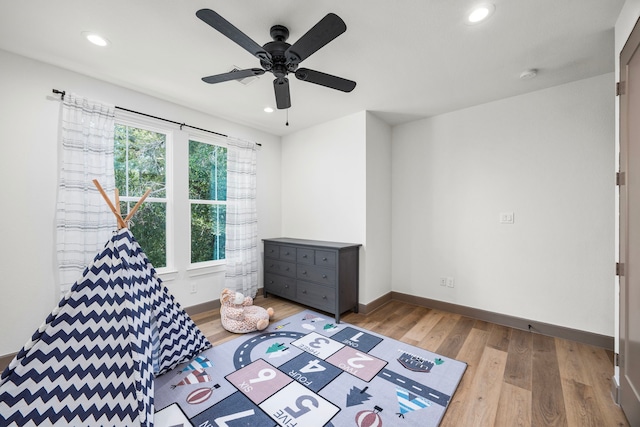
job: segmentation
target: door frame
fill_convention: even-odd
[[[630,219],[628,212],[628,196],[639,189],[630,189],[626,178],[629,167],[629,147],[631,143],[628,128],[630,122],[629,115],[629,93],[627,89],[629,84],[629,77],[628,64],[636,54],[640,55],[640,18],[636,23],[620,54],[620,71],[618,92],[619,96],[619,130],[620,146],[619,161],[620,165],[619,178],[619,262],[621,266],[618,272],[619,282],[619,360],[620,376],[619,403],[631,425],[640,425],[640,397],[634,393],[630,382],[627,377],[627,332],[629,323],[628,290],[631,283],[628,279],[628,273],[632,270],[629,257],[629,244],[628,240],[629,222],[633,221],[634,226],[640,227],[640,221],[636,218]],[[635,86],[640,86],[640,82],[634,80]],[[632,267],[640,266],[636,260]],[[640,141],[633,141],[635,147]]]

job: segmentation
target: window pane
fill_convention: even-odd
[[[152,189],[151,197],[166,197],[166,134],[117,124],[115,128],[115,164],[116,184],[122,196],[141,197],[148,188]]]
[[[189,141],[189,198],[197,200],[212,200],[221,201],[226,200],[227,155],[227,151],[225,147],[193,141]]]
[[[226,206],[221,205],[198,204],[194,203],[191,206],[191,262],[194,263],[215,260],[220,260],[225,258],[225,240]]]
[[[153,202],[145,201],[138,209],[133,217],[129,228],[152,264],[155,268],[166,267],[167,263],[166,244],[166,203]],[[134,206],[136,202],[121,202],[121,211],[126,215]]]

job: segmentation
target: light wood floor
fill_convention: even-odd
[[[556,426],[595,427],[628,426],[624,414],[613,401],[610,391],[610,380],[613,374],[613,354],[609,351],[579,343],[518,330],[449,313],[393,301],[367,315],[346,313],[341,320],[418,347],[468,363],[468,367],[443,419],[440,427],[515,426]],[[221,328],[219,312],[214,311],[192,316],[195,322],[214,345],[237,337]],[[273,322],[301,311],[306,307],[272,296],[266,299],[259,297],[253,302],[257,305],[273,307],[276,312]]]

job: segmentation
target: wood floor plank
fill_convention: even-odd
[[[512,330],[512,328],[494,324],[492,329],[488,344],[489,346],[502,351],[507,351]]]
[[[532,345],[533,350],[532,359],[532,368],[534,375],[532,381],[532,426],[537,427],[543,427],[552,426],[556,427],[568,425],[566,416],[565,407],[556,351],[555,342],[553,338],[537,334],[533,334]]]
[[[579,382],[583,384],[590,385],[592,384],[591,380],[592,376],[587,372],[582,358],[576,357],[579,351],[584,349],[579,348],[579,344],[577,342],[566,340],[556,340],[556,348],[560,372],[562,378]]]
[[[407,308],[403,312],[402,317],[399,321],[389,325],[390,326],[385,335],[397,340],[401,339],[417,322],[427,314],[430,310],[423,307],[416,306]]]
[[[456,359],[467,363],[467,367],[460,383],[450,402],[449,406],[442,421],[441,427],[454,427],[463,426],[463,419],[467,405],[469,391],[473,384],[489,335],[488,331],[475,329],[471,330],[457,356]]]
[[[484,321],[480,320],[476,320],[474,326],[472,327],[485,331],[489,331],[492,329],[493,325],[494,324]]]
[[[387,325],[395,318],[394,314],[399,308],[397,301],[391,301],[367,315],[356,315],[354,321],[350,320],[354,314],[350,312],[341,318],[346,322],[352,323],[367,329],[373,330],[374,329],[381,328]]]
[[[451,358],[455,358],[462,347],[470,332],[473,327],[475,320],[465,317],[461,317],[456,323],[455,325],[444,341],[438,346],[436,353]]]
[[[406,333],[405,332],[404,338],[411,339],[415,341],[420,342],[433,328],[443,317],[443,313],[436,310],[430,310],[422,319],[418,320],[414,326]]]
[[[496,426],[522,427],[531,427],[531,391],[508,383],[503,383],[495,423]]]
[[[610,426],[627,426],[627,421],[619,406],[613,401],[610,390],[610,380],[614,373],[613,364],[610,357],[610,351],[582,344],[578,344],[578,353],[588,375],[597,401],[604,418],[608,420]]]
[[[508,355],[504,378],[505,382],[520,388],[531,391],[532,383],[532,334],[528,332],[512,329],[508,350]]]
[[[491,347],[485,347],[472,385],[467,394],[467,407],[461,423],[462,426],[489,427],[494,427],[503,383],[504,370],[506,363],[507,353]]]
[[[601,427],[599,424],[603,418],[594,392],[591,386],[583,384],[573,379],[562,379],[564,394],[568,400],[574,402],[572,405],[567,405],[567,421],[569,425],[588,427]]]
[[[444,313],[440,320],[437,323],[419,342],[419,346],[433,352],[440,346],[461,316],[454,314]]]

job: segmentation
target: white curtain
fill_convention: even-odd
[[[226,266],[226,287],[242,293],[246,296],[255,297],[258,287],[258,239],[256,197],[256,171],[257,147],[256,143],[229,138],[227,153],[227,203],[226,226],[226,246],[225,250]]]
[[[83,273],[85,268],[110,238],[116,228],[116,218],[92,182],[96,178],[113,201],[115,185],[114,166],[114,125],[115,107],[67,93],[63,97],[60,121],[60,136],[61,153],[56,215],[57,241],[57,253],[59,270],[60,290],[63,295]]]

